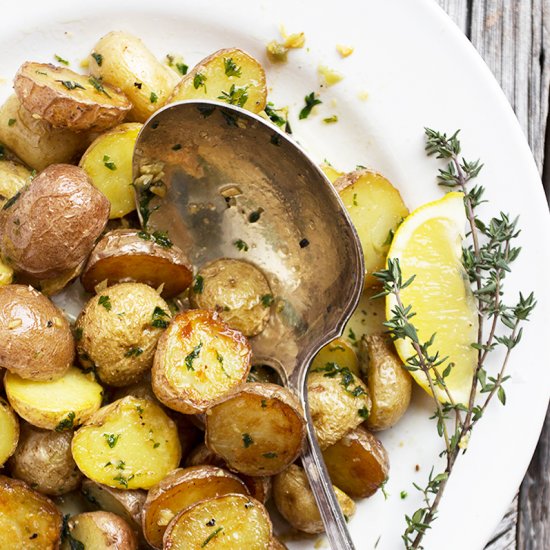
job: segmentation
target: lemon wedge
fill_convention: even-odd
[[[438,350],[441,358],[448,357],[447,361],[438,368],[441,375],[450,362],[455,363],[445,380],[447,388],[455,403],[467,404],[477,359],[477,352],[470,344],[476,342],[478,326],[476,303],[465,271],[462,264],[462,242],[467,221],[462,193],[450,192],[441,199],[427,204],[412,212],[397,229],[388,253],[388,258],[399,259],[403,282],[415,275],[413,282],[399,293],[404,306],[410,305],[416,314],[411,321],[417,329],[420,342],[426,342],[435,333],[434,343],[430,349],[431,354]],[[395,341],[397,351],[403,362],[416,354],[410,340],[399,339]],[[421,370],[410,372],[417,383],[431,395],[428,379]],[[396,296],[389,294],[386,300],[386,316],[389,320],[396,303]],[[441,402],[450,401],[443,388],[435,387],[436,396]]]

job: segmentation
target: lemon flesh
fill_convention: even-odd
[[[411,320],[417,330],[420,342],[427,342],[435,332],[435,339],[430,351],[432,355],[438,350],[441,358],[448,357],[447,361],[438,368],[440,375],[450,363],[455,363],[445,380],[447,388],[455,403],[467,404],[477,360],[477,352],[471,345],[477,338],[478,323],[475,300],[465,271],[461,261],[464,230],[467,221],[463,201],[463,194],[452,192],[441,199],[422,206],[407,217],[396,232],[388,254],[388,258],[399,259],[403,281],[415,275],[414,281],[400,292],[402,303],[406,306],[410,305],[416,314]],[[404,362],[416,353],[409,339],[400,339],[395,341],[397,351]],[[411,373],[416,382],[428,393],[432,394],[426,375],[420,369]],[[396,303],[395,295],[388,295],[386,302],[386,315],[389,320]],[[434,384],[436,396],[442,402],[450,401],[446,392]]]

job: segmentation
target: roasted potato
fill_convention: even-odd
[[[286,545],[281,542],[280,540],[275,537],[273,537],[272,536],[271,545],[268,550],[288,550]]]
[[[337,179],[334,183],[357,231],[360,239],[364,254],[366,273],[365,286],[371,286],[380,282],[372,274],[384,268],[387,254],[393,233],[409,212],[402,199],[398,190],[394,188],[388,180],[379,174],[366,169],[352,172]]]
[[[7,285],[0,288],[0,354],[0,366],[26,379],[46,381],[58,378],[67,372],[74,358],[74,342],[68,323],[60,310],[42,294],[31,287],[20,285]]]
[[[88,148],[80,160],[79,165],[89,176],[93,185],[105,195],[110,203],[110,219],[120,218],[135,210],[135,195],[133,187],[132,167],[133,149],[142,124],[136,123],[123,123],[98,136]]]
[[[21,434],[19,443],[15,452],[9,463],[12,476],[22,480],[41,493],[54,496],[65,494],[77,488],[80,484],[82,476],[73,459],[71,452],[72,431],[65,431],[61,432],[49,430],[43,430],[36,428],[24,422],[21,428]]]
[[[76,548],[74,540],[80,542],[82,546],[77,548],[96,550],[137,550],[138,546],[138,542],[136,536],[130,527],[122,518],[115,514],[103,511],[88,512],[81,513],[71,517],[67,523],[67,539],[62,546],[62,550],[72,550]]]
[[[32,178],[32,172],[24,166],[13,161],[4,159],[0,159],[0,208],[3,208],[7,201],[13,197],[22,190],[22,188],[30,182]]]
[[[0,212],[0,229],[1,233],[0,250],[3,256],[15,271],[37,280],[55,278],[82,267],[94,244],[106,225],[109,211],[109,201],[92,186],[88,177],[82,169],[72,165],[59,164],[48,167],[32,180],[29,186],[22,191],[18,199]]]
[[[286,388],[271,384],[249,383],[242,387],[239,392],[230,396],[206,412],[206,432],[205,441],[207,446],[224,459],[231,469],[253,476],[274,475],[289,466],[301,452],[305,437],[305,422],[300,405],[296,397]]]
[[[0,396],[0,469],[6,461],[15,451],[18,444],[20,433],[19,422],[17,417],[10,405],[2,398]]]
[[[338,338],[327,344],[317,353],[312,362],[310,368],[313,370],[323,369],[328,363],[335,363],[343,368],[347,368],[356,376],[360,376],[359,363],[357,355],[351,346],[342,338]]]
[[[13,269],[9,266],[0,258],[0,287],[8,285],[12,283],[14,275]]]
[[[180,463],[181,449],[175,424],[163,411],[160,407],[150,400],[128,396],[101,408],[80,428],[76,431],[72,443],[72,452],[79,469],[90,479],[108,486],[121,489],[148,489],[155,485]]]
[[[201,280],[202,284],[193,286],[190,292],[190,302],[192,307],[217,311],[223,321],[231,327],[249,337],[257,335],[265,328],[270,316],[270,307],[273,301],[273,297],[268,281],[260,270],[249,262],[224,258],[212,262],[201,268],[197,276],[197,280]]]
[[[57,67],[51,64],[25,62],[19,69],[14,80],[14,90],[24,108],[35,116],[44,119],[55,128],[64,128],[74,131],[91,130],[100,132],[109,129],[122,121],[132,106],[127,97],[115,88],[93,77],[79,74],[66,67]]]
[[[356,498],[363,498],[368,497],[375,493],[378,489],[387,479],[389,470],[389,463],[387,454],[381,443],[363,427],[360,426],[349,432],[337,442],[323,451],[323,455],[327,469],[334,484],[351,497]]]
[[[323,449],[333,444],[343,437],[345,433],[361,424],[368,417],[371,406],[371,401],[367,388],[363,382],[346,368],[342,368],[333,363],[329,363],[321,370],[309,372],[307,383],[309,408],[319,446]]]
[[[4,380],[5,389],[10,404],[21,417],[34,426],[50,430],[62,431],[69,430],[80,424],[87,419],[100,408],[103,394],[102,387],[96,382],[92,373],[85,374],[76,367],[71,367],[62,377],[52,381],[44,381],[26,380],[16,374],[6,373]]]
[[[62,523],[62,518],[61,514],[53,502],[46,497],[28,487],[24,482],[0,475],[0,548],[14,550],[57,550],[59,547]]]
[[[155,288],[161,288],[161,295],[165,298],[170,298],[180,294],[188,288],[193,279],[192,266],[183,251],[174,245],[161,234],[129,229],[118,229],[108,233],[97,243],[90,256],[81,276],[81,282],[87,291],[92,292],[96,285],[104,281],[110,284],[133,281],[147,284]]]
[[[246,380],[250,367],[251,348],[244,336],[223,323],[217,313],[200,310],[189,310],[175,316],[167,329],[161,337],[155,354],[152,372],[152,384],[155,394],[161,402],[171,409],[187,414],[204,412],[221,398]]]
[[[162,550],[163,536],[168,524],[178,513],[202,500],[231,493],[236,493],[248,495],[248,491],[244,483],[236,476],[214,466],[198,466],[182,469],[176,469],[149,491],[142,513],[142,524],[145,537],[148,543],[155,548]]]
[[[229,48],[217,51],[199,62],[180,82],[174,90],[168,101],[169,103],[182,100],[195,99],[217,99],[249,110],[255,113],[259,113],[264,110],[266,104],[267,92],[265,72],[260,63],[248,53],[236,48]]]
[[[263,505],[250,497],[238,494],[230,494],[204,500],[180,512],[169,524],[164,535],[163,544],[163,550],[200,550],[206,547],[217,550],[233,550],[237,548],[252,550],[264,550],[269,547],[272,536],[272,528],[269,516]]]
[[[91,74],[121,89],[130,100],[133,106],[130,115],[131,119],[140,122],[144,122],[158,109],[164,105],[179,80],[177,74],[168,67],[157,60],[140,39],[130,34],[119,31],[113,31],[102,37],[95,46],[88,60]]]
[[[65,129],[55,129],[46,121],[40,118],[35,118],[32,114],[22,107],[16,95],[11,95],[0,108],[0,142],[13,151],[27,166],[40,171],[52,164],[63,163],[69,163],[77,158],[89,143],[87,137]]]
[[[410,403],[412,391],[412,377],[403,365],[395,350],[392,342],[385,335],[372,335],[363,337],[362,344],[366,374],[366,382],[372,402],[370,413],[366,421],[366,425],[369,429],[377,431],[387,429],[396,424],[406,411]]]
[[[324,527],[315,499],[311,490],[304,469],[294,464],[273,478],[273,496],[277,509],[292,527],[301,531],[314,534],[324,532]],[[333,487],[342,511],[345,516],[349,518],[355,513],[355,502],[337,487]]]
[[[121,283],[105,289],[101,291],[87,303],[76,322],[77,352],[81,363],[87,367],[95,367],[96,373],[104,383],[114,386],[123,386],[135,382],[152,367],[154,353],[160,336],[170,320],[171,314],[168,306],[152,287],[139,283]]]

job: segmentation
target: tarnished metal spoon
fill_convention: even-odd
[[[316,440],[308,407],[306,383],[307,369],[314,355],[325,344],[340,335],[359,298],[364,278],[364,267],[360,242],[337,193],[322,172],[300,147],[271,123],[238,107],[207,101],[184,101],[166,106],[149,119],[138,136],[134,154],[134,182],[141,221],[150,230],[168,231],[170,239],[189,254],[190,260],[196,268],[218,258],[237,258],[247,260],[258,266],[268,278],[275,300],[267,329],[251,340],[255,364],[268,364],[277,369],[286,383],[300,398],[306,415],[308,445],[302,456],[302,462],[318,505],[331,546],[335,549],[353,549],[353,544],[335,496]]]

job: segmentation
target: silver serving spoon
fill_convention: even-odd
[[[154,114],[140,131],[134,151],[134,182],[141,222],[150,230],[168,231],[170,239],[186,252],[196,268],[221,257],[248,260],[261,268],[268,279],[275,298],[268,327],[251,341],[255,364],[267,364],[276,368],[288,386],[299,396],[306,415],[308,444],[302,455],[302,462],[320,511],[331,548],[351,550],[354,546],[336,498],[316,440],[308,406],[306,383],[307,369],[313,357],[322,346],[340,335],[360,296],[364,278],[364,266],[360,242],[337,193],[322,172],[301,148],[271,123],[243,109],[210,101],[185,101],[168,105]]]

